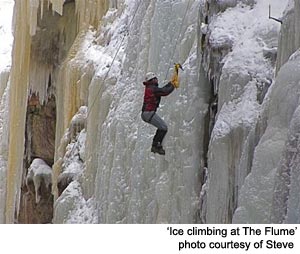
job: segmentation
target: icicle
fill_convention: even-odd
[[[41,19],[43,19],[44,7],[44,0],[39,0],[41,1],[40,3],[40,7],[41,9],[40,8]]]
[[[65,61],[62,66],[58,75],[58,80],[56,85],[57,89],[57,108],[61,109],[58,113],[57,117],[56,140],[57,140],[56,147],[57,149],[59,147],[59,143],[65,130],[69,125],[72,118],[77,111],[80,106],[87,104],[87,90],[92,78],[94,71],[93,66],[85,61],[79,61],[85,58],[81,55],[77,56],[77,53],[83,45],[85,41],[86,31],[82,31],[77,37],[72,47],[69,51],[69,53]]]
[[[9,138],[7,180],[6,205],[5,218],[6,216],[6,223],[14,223],[15,215],[18,210],[21,186],[23,166],[24,144],[24,140],[25,126],[28,91],[29,69],[31,42],[30,32],[32,29],[28,23],[29,8],[30,4],[28,0],[15,0],[15,17],[14,36],[15,34],[13,49],[11,76],[11,89],[9,106],[10,110],[9,133]]]
[[[6,177],[7,173],[8,151],[8,115],[9,87],[9,83],[1,96],[0,105],[0,138],[1,142],[0,151],[0,222],[1,224],[5,223],[5,209],[6,197],[7,189],[6,191],[7,181]]]
[[[63,5],[65,1],[66,0],[50,0],[52,4],[52,10],[57,12],[58,14],[63,15]]]
[[[83,28],[88,26],[91,25],[95,27],[97,27],[103,15],[105,14],[109,7],[109,2],[111,1],[105,0],[96,0],[86,1],[76,0],[76,13],[78,14],[79,18],[79,22],[78,26],[79,28]]]
[[[43,64],[41,64],[35,61],[31,61],[30,68],[30,91],[31,91],[39,95],[39,99],[41,104],[43,104],[46,100],[47,102],[48,94],[48,90],[47,92],[50,76],[52,76],[53,68],[51,65]]]
[[[29,8],[28,12],[29,16],[30,34],[31,36],[35,35],[37,26],[37,14],[39,6],[39,4],[40,0],[30,0],[28,8]]]
[[[1,99],[3,94],[4,92],[4,91],[7,86],[8,81],[10,72],[8,71],[3,71],[5,72],[1,72],[0,75],[0,97]]]
[[[24,141],[27,101],[29,89],[38,94],[42,103],[47,97],[49,78],[53,76],[54,68],[56,63],[45,63],[32,54],[31,49],[36,50],[32,46],[32,36],[36,35],[38,22],[38,11],[40,11],[40,16],[45,18],[44,8],[45,0],[15,0],[14,27],[14,32],[15,36],[11,76],[11,90],[9,108],[11,109],[9,127],[9,152],[7,176],[7,182],[5,220],[6,223],[13,223],[18,209],[23,169]],[[87,89],[92,78],[94,70],[89,64],[82,63],[78,65],[71,59],[76,55],[77,51],[76,47],[82,43],[83,39],[81,37],[79,44],[75,43],[69,54],[68,59],[63,66],[65,73],[59,75],[60,80],[56,87],[58,92],[58,102],[57,107],[63,109],[58,121],[57,132],[62,134],[68,125],[74,114],[80,106],[87,103]],[[92,1],[76,1],[77,12],[80,21],[78,21],[79,29],[87,27],[90,24],[97,26],[101,18],[108,8],[109,0],[94,0]],[[63,51],[68,51],[73,42],[75,35],[65,33],[74,32],[71,28],[68,22],[61,22],[58,28],[60,32],[60,38],[65,38],[63,50],[57,54],[60,61],[65,56]],[[64,0],[49,0],[48,3],[52,4],[52,10],[63,16]],[[62,135],[57,135],[59,140]]]

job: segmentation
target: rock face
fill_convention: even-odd
[[[26,129],[26,146],[25,151],[26,155],[26,164],[29,168],[26,172],[26,180],[22,184],[20,213],[18,221],[20,223],[51,223],[53,215],[53,196],[51,192],[52,182],[52,169],[47,165],[53,165],[54,160],[55,142],[56,110],[55,98],[51,97],[44,105],[41,105],[38,96],[33,94],[28,101]],[[35,176],[40,174],[40,179]],[[34,172],[39,170],[42,172],[36,172]],[[42,171],[43,167],[45,172]]]
[[[26,180],[24,179],[21,189],[21,202],[18,223],[51,223],[53,215],[53,196],[51,192],[52,186],[52,169],[48,165],[52,166],[54,161],[55,141],[56,111],[55,98],[51,97],[44,105],[41,105],[38,96],[32,95],[28,101],[28,105],[26,127],[26,146],[25,150],[26,156],[26,165],[28,165],[28,170],[25,171]]]
[[[28,104],[26,132],[26,140],[27,138],[26,147],[26,152],[29,158],[28,157],[29,162],[33,160],[33,158],[41,158],[45,161],[50,165],[53,165],[54,161],[55,143],[56,112],[56,108],[55,97],[53,96],[43,105],[41,105],[39,99],[36,95],[32,95],[29,100]]]

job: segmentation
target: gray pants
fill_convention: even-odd
[[[141,116],[142,120],[158,128],[155,135],[153,139],[153,146],[161,146],[164,138],[168,130],[168,128],[165,122],[157,115],[155,111],[144,111]]]
[[[159,117],[156,113],[155,111],[144,111],[141,116],[142,120],[146,122],[151,124],[156,127],[160,130],[167,131],[168,129],[167,125],[164,121],[164,120]]]

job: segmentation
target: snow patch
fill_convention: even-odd
[[[72,223],[81,224],[89,224],[98,222],[96,207],[93,199],[86,200],[83,196],[81,186],[79,182],[75,180],[71,182],[62,194],[56,201],[54,206],[55,212],[54,219],[54,223],[59,223],[74,224]]]
[[[12,25],[12,21],[14,1],[12,0],[0,0],[0,36],[1,40],[0,47],[0,73],[9,70],[11,65],[11,54],[13,39],[12,31],[11,27]]]
[[[247,86],[241,98],[231,101],[224,105],[219,113],[218,120],[215,125],[212,135],[213,139],[223,138],[221,137],[228,135],[232,129],[236,129],[239,126],[243,126],[243,128],[249,128],[253,127],[256,122],[258,116],[261,108],[257,101],[257,89],[255,81],[251,81]]]
[[[34,159],[29,168],[28,171],[26,179],[26,183],[28,186],[29,182],[33,182],[34,183],[35,191],[36,203],[39,203],[41,197],[39,191],[42,182],[44,182],[49,191],[52,183],[52,169],[41,159],[38,158]]]
[[[268,19],[269,4],[272,4],[272,13],[278,18],[282,13],[288,1],[277,0],[258,1],[254,4],[239,1],[236,6],[227,9],[222,12],[210,17],[209,30],[208,34],[209,38],[208,53],[205,54],[210,57],[207,72],[210,78],[213,74],[215,88],[214,92],[218,99],[218,111],[210,142],[208,155],[208,168],[210,185],[204,185],[207,189],[206,218],[208,223],[226,223],[231,222],[241,189],[247,175],[251,169],[254,150],[259,135],[256,130],[264,105],[265,97],[273,82],[275,71],[275,64],[280,24]],[[209,7],[218,9],[215,5]]]

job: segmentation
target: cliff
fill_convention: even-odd
[[[14,39],[11,68],[1,69],[0,106],[0,183],[0,222],[7,223],[299,223],[298,125],[299,113],[298,69],[299,63],[299,2],[291,0],[236,0],[224,1],[206,0],[146,1],[114,0],[72,1],[16,0],[14,8]],[[143,122],[140,116],[144,90],[143,83],[145,74],[149,71],[155,72],[161,86],[171,78],[174,62],[180,62],[185,70],[180,73],[180,87],[162,101],[158,113],[168,123],[168,132],[164,144],[166,156],[150,153],[155,128]],[[278,22],[268,17],[269,5]]]

